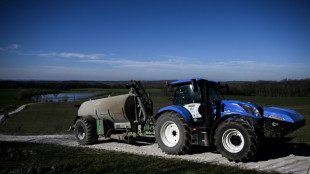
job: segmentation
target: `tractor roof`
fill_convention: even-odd
[[[184,84],[191,83],[191,80],[193,79],[187,79],[183,80],[180,80],[169,83],[174,86],[178,86]],[[203,79],[201,78],[196,78],[196,80],[197,82],[202,81],[206,81],[208,80]],[[207,81],[212,83],[216,84],[220,84],[218,83],[220,82],[216,81]]]

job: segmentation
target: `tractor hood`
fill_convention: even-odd
[[[263,110],[261,106],[260,105],[247,102],[238,101],[232,100],[222,100],[222,103],[224,107],[224,112],[222,112],[222,116],[229,114],[236,114],[234,113],[240,114],[246,116],[255,117],[253,118],[261,119],[263,114]]]
[[[297,112],[293,110],[277,107],[264,107],[264,117],[278,120],[287,122],[294,123],[299,122],[305,120],[305,119],[302,115]]]
[[[260,105],[247,102],[238,101],[232,100],[222,100],[222,104],[224,104],[224,112],[222,112],[222,116],[228,114],[237,113],[242,115],[251,116],[255,118],[268,118],[291,123],[301,122],[305,120],[305,119],[302,115],[297,112],[293,110],[277,107],[261,107]]]
[[[239,114],[245,116],[251,117],[257,120],[259,119],[263,120],[264,134],[265,137],[278,137],[276,138],[282,137],[289,132],[297,129],[305,125],[305,119],[302,115],[297,112],[293,110],[283,108],[275,107],[261,107],[260,105],[246,102],[230,100],[222,100],[222,106],[224,106],[224,110],[222,110],[221,115],[222,116],[229,114]]]

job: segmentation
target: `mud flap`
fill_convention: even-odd
[[[104,135],[103,122],[103,120],[96,120],[96,123],[97,127],[96,125],[97,129],[97,135]]]

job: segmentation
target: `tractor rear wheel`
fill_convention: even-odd
[[[79,144],[83,145],[92,144],[98,141],[98,136],[96,132],[96,125],[94,120],[87,120],[86,118],[82,117],[76,121],[74,128],[75,136]]]
[[[174,112],[164,112],[157,120],[155,130],[155,137],[157,142],[159,146],[165,153],[170,154],[184,154],[190,151],[191,149],[191,144],[190,142],[191,138],[190,134],[190,130],[187,124],[182,117],[178,114]]]
[[[254,128],[250,124],[250,123],[241,119],[232,119],[223,122],[219,126],[216,131],[215,136],[215,144],[219,152],[225,157],[230,160],[238,162],[243,161],[247,161],[251,159],[256,153],[258,149],[259,141],[258,137],[255,132]]]

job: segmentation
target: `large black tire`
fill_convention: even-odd
[[[259,139],[255,132],[254,128],[250,124],[250,123],[241,119],[233,119],[222,122],[218,127],[215,134],[215,145],[220,153],[229,160],[237,162],[244,161],[242,162],[249,161],[253,157],[254,157],[258,149],[259,143]]]
[[[178,113],[172,112],[165,112],[158,118],[156,122],[155,133],[155,137],[159,147],[163,151],[168,154],[177,154],[179,155],[184,154],[190,151],[191,149],[191,139],[190,130],[187,124],[184,120]]]
[[[98,136],[96,130],[96,125],[94,120],[88,120],[83,117],[80,117],[76,122],[74,128],[75,136],[79,144],[84,145],[93,144],[97,142],[98,140]]]

